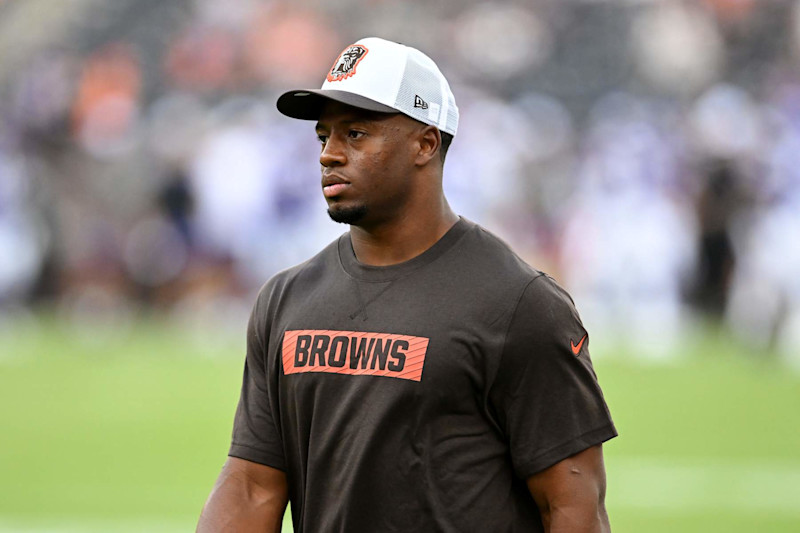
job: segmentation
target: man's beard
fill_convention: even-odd
[[[357,205],[359,206],[340,208],[329,208],[327,212],[330,218],[334,221],[340,223],[352,225],[357,223],[364,218],[367,213],[367,207],[363,205]]]

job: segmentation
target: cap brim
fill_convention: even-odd
[[[399,113],[398,110],[362,96],[347,91],[325,90],[295,90],[286,92],[279,97],[276,104],[279,111],[283,114],[292,118],[308,120],[317,120],[326,102],[333,100],[342,103],[355,107],[375,112],[390,113]]]

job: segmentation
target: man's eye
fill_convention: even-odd
[[[355,130],[350,130],[348,134],[349,138],[357,139],[363,136],[364,134],[363,132]]]
[[[326,142],[328,138],[326,135],[317,134],[319,135],[317,136],[320,143],[324,145]]]

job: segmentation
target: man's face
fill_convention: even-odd
[[[413,189],[412,173],[414,169],[415,145],[415,135],[420,130],[417,122],[401,114],[376,113],[329,101],[324,107],[317,124],[316,131],[322,145],[320,157],[323,193],[328,204],[328,214],[334,221],[359,226],[368,226],[380,223],[397,215],[407,203]]]

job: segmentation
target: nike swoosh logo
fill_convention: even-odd
[[[580,340],[576,346],[571,340],[570,343],[573,354],[577,356],[582,348],[583,344],[587,337],[586,333]]]

